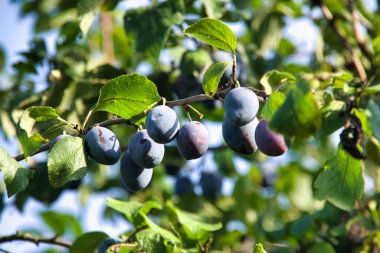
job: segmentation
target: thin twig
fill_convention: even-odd
[[[354,34],[357,43],[359,48],[363,54],[365,56],[372,66],[373,64],[372,56],[370,51],[360,30],[360,21],[358,13],[356,7],[355,9],[355,4],[353,0],[349,0],[348,3],[349,9],[351,13],[352,17],[352,22]]]
[[[0,237],[0,244],[2,243],[16,241],[24,241],[31,242],[37,245],[37,246],[41,243],[55,245],[68,248],[72,247],[71,243],[64,241],[60,239],[56,236],[50,238],[46,238],[38,236],[34,236],[30,234],[26,233],[15,232],[17,233],[15,234]]]
[[[367,76],[363,65],[358,55],[351,45],[348,41],[346,37],[341,30],[340,30],[335,21],[335,18],[327,7],[320,1],[319,5],[323,15],[328,22],[330,27],[331,27],[340,40],[344,46],[349,52],[351,56],[351,59],[360,78],[363,83],[367,80]]]

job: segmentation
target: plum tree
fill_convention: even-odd
[[[269,129],[267,120],[263,119],[259,123],[256,128],[255,135],[255,139],[258,149],[263,153],[269,156],[279,156],[283,154],[287,151],[287,147],[284,138],[284,136]]]
[[[164,145],[157,143],[153,140],[149,136],[146,129],[142,129],[144,130],[139,131],[134,134],[130,140],[129,145],[130,155],[133,160],[140,166],[144,168],[152,168],[160,164],[164,156]]]
[[[232,89],[225,98],[224,103],[225,115],[231,123],[235,124],[240,126],[245,125],[252,121],[255,117],[258,111],[259,107],[259,101],[257,95],[251,90],[247,88],[243,87],[240,87]]]
[[[257,150],[257,146],[255,140],[255,130],[258,123],[257,117],[247,124],[242,126],[236,125],[226,118],[224,118],[222,126],[222,131],[223,137],[226,143],[230,148],[236,152],[243,154],[251,154]]]
[[[200,179],[200,185],[202,189],[203,195],[206,198],[211,199],[215,199],[220,195],[222,187],[222,178],[221,174],[217,171],[202,171]]]
[[[197,121],[192,121],[183,125],[180,129],[178,133],[177,140],[177,146],[180,153],[184,158],[188,160],[200,158],[203,154],[207,151],[209,143],[209,134],[207,128],[201,123]]]
[[[120,167],[121,182],[124,187],[130,192],[136,192],[145,188],[148,186],[152,178],[153,173],[153,169],[149,168],[144,168],[135,163],[131,157],[128,149],[123,156],[121,160]]]
[[[64,138],[68,136],[67,134],[61,134],[63,135],[59,135],[50,142],[49,148],[49,152],[51,151],[55,144]]]
[[[188,195],[194,192],[194,188],[193,184],[191,180],[188,176],[181,175],[176,178],[175,187],[175,194],[179,196],[183,196]]]
[[[116,244],[120,243],[121,242],[117,240],[112,238],[108,238],[104,240],[103,240],[100,245],[98,249],[98,253],[106,253],[108,248],[113,245]]]
[[[104,127],[96,126],[88,131],[85,137],[85,146],[87,153],[92,159],[101,164],[110,165],[114,164],[118,161],[120,157],[121,151],[118,139],[112,131]]]
[[[174,110],[169,107],[164,105],[160,105],[152,109],[148,114],[145,122],[147,131],[149,135],[155,142],[163,144],[171,142],[176,136],[178,132],[180,125],[176,114]]]

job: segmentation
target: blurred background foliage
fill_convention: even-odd
[[[45,161],[28,160],[29,166],[36,173],[26,190],[17,194],[12,203],[22,212],[27,199],[33,198],[49,207],[65,191],[78,191],[83,208],[91,195],[105,191],[110,197],[141,203],[152,200],[163,206],[161,210],[154,210],[148,215],[161,226],[176,230],[173,205],[182,210],[196,213],[209,221],[221,222],[222,228],[203,237],[199,241],[210,244],[210,252],[251,252],[256,242],[263,242],[266,249],[271,252],[378,252],[380,241],[379,221],[380,209],[378,202],[379,194],[380,112],[377,88],[368,91],[369,95],[360,100],[360,113],[363,125],[368,131],[368,139],[362,146],[367,147],[368,159],[364,161],[366,186],[363,196],[351,211],[344,211],[325,201],[315,200],[313,184],[328,157],[337,150],[338,136],[334,132],[344,125],[338,114],[347,98],[361,81],[352,52],[359,57],[371,86],[379,81],[380,24],[378,0],[373,8],[366,8],[367,1],[355,0],[185,0],[150,1],[142,8],[122,8],[128,0],[12,0],[13,4],[21,6],[20,16],[34,16],[34,37],[28,50],[21,53],[22,59],[13,63],[8,87],[3,87],[0,92],[1,115],[0,120],[2,133],[9,139],[15,136],[17,122],[23,110],[34,105],[52,105],[67,121],[80,124],[97,100],[100,88],[109,80],[120,75],[137,71],[146,75],[156,84],[160,95],[170,100],[187,97],[202,93],[201,77],[208,65],[217,60],[232,60],[231,56],[183,34],[184,28],[203,17],[217,18],[228,24],[238,37],[237,54],[238,79],[242,85],[267,90],[265,75],[274,68],[290,76],[303,77],[313,89],[313,95],[322,109],[322,127],[309,139],[289,139],[290,151],[281,158],[269,158],[258,152],[250,156],[239,155],[224,146],[219,132],[219,144],[211,147],[206,156],[198,161],[186,163],[180,156],[175,146],[167,146],[164,162],[155,169],[153,180],[149,188],[136,194],[130,194],[121,187],[117,168],[91,164],[89,172],[81,181],[72,182],[61,188],[52,188],[48,180]],[[73,241],[83,233],[79,217],[47,211],[39,216],[53,232]],[[287,24],[299,19],[306,19],[318,33],[313,52],[282,35]],[[202,171],[218,171],[222,177],[223,185],[220,194],[209,196],[203,194],[199,181]],[[221,127],[223,109],[220,101],[209,101],[195,105],[205,116],[205,122],[214,128]],[[71,132],[64,127],[51,127],[52,123],[40,123],[34,129],[48,140],[65,131]],[[116,125],[111,127],[118,137],[124,151],[135,128],[124,125]],[[199,252],[197,240],[187,238],[183,246],[191,252]],[[106,113],[97,112],[91,119],[90,125],[113,117]],[[187,176],[192,180],[188,187],[180,190],[176,180]],[[52,33],[56,36],[54,48],[48,51],[46,36]],[[104,220],[112,219],[120,214],[108,207],[104,213]],[[359,32],[363,38],[358,38],[353,23],[354,16],[360,20]],[[4,69],[6,52],[0,49],[0,69]],[[220,83],[227,83],[232,70],[228,70]],[[175,108],[183,121],[187,121],[182,108]],[[300,37],[307,37],[307,31],[299,30]],[[154,248],[156,252],[166,252],[168,248]],[[46,252],[60,252],[61,249],[53,248]],[[4,208],[4,196],[0,203],[0,211]],[[39,234],[45,232],[36,228],[32,231]],[[344,41],[338,36],[336,30],[344,37]],[[133,229],[126,232],[126,238]]]

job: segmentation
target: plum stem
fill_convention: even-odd
[[[188,109],[190,109],[196,113],[199,117],[201,119],[205,116],[201,113],[195,108],[189,104],[187,105]]]

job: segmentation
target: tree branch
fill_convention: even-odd
[[[338,37],[348,52],[350,53],[352,61],[359,76],[362,82],[364,82],[367,80],[367,76],[363,65],[358,55],[349,42],[342,31],[340,30],[335,21],[335,18],[328,8],[321,2],[323,1],[319,1],[319,5],[323,15],[328,22],[329,25]]]
[[[352,17],[352,22],[354,34],[357,43],[359,48],[363,54],[367,59],[370,63],[372,67],[373,66],[373,62],[371,53],[365,42],[364,38],[361,33],[359,28],[360,22],[359,16],[356,7],[355,9],[355,4],[353,0],[349,0],[348,3],[349,9],[351,13]]]
[[[47,238],[36,236],[30,235],[32,234],[16,232],[16,234],[9,235],[0,237],[0,244],[3,243],[15,241],[24,241],[31,242],[37,245],[37,246],[41,243],[55,245],[67,248],[69,248],[72,246],[71,243],[62,240],[57,237],[59,236],[50,237],[52,238]]]

